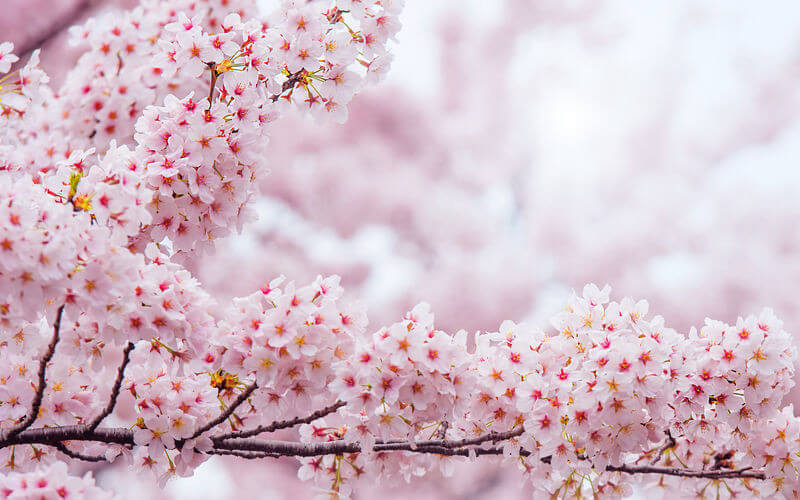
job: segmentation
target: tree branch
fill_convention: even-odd
[[[659,462],[666,451],[672,448],[677,444],[671,433],[668,428],[665,432],[666,436],[665,443],[659,448],[655,457],[651,460],[650,465],[653,465]]]
[[[613,472],[621,472],[629,474],[659,474],[683,477],[714,479],[742,479],[747,478],[763,480],[766,479],[765,473],[761,471],[753,470],[751,466],[739,469],[721,470],[690,470],[677,468],[648,466],[614,466],[608,465],[605,470]]]
[[[70,450],[64,443],[60,442],[53,445],[55,448],[65,455],[69,456],[71,458],[83,461],[94,462],[103,462],[107,459],[103,456],[91,456],[83,454]]]
[[[239,450],[297,457],[314,457],[324,455],[340,455],[348,453],[358,453],[362,451],[359,443],[350,443],[339,441],[306,444],[302,443],[276,441],[240,440],[230,439],[215,444],[217,449]],[[686,477],[717,479],[750,478],[763,480],[767,477],[764,472],[748,468],[725,470],[695,470],[665,467],[624,465],[620,466],[608,465],[605,470],[611,472],[620,472],[630,474],[659,474]],[[462,456],[503,455],[503,448],[468,448],[458,447],[459,441],[421,441],[419,442],[404,442],[376,444],[373,448],[374,451],[403,451],[417,453],[427,453],[448,456]],[[521,456],[530,456],[530,452],[524,449],[519,451]],[[494,439],[487,434],[481,442],[489,441]]]
[[[11,430],[0,431],[0,449],[9,446],[23,444],[37,444],[54,445],[63,441],[92,441],[110,444],[133,445],[133,431],[125,428],[99,428],[92,431],[85,425],[74,425],[70,426],[41,427],[27,430],[11,435]]]
[[[124,372],[130,360],[130,353],[136,345],[130,341],[123,350],[123,356],[122,361],[118,369],[116,379],[114,383],[108,404],[101,414],[98,415],[88,426],[91,431],[97,428],[102,421],[113,412],[121,387],[124,376]]]
[[[248,438],[263,433],[292,427],[298,425],[311,422],[317,419],[328,415],[334,412],[346,404],[344,401],[339,401],[329,406],[316,411],[305,417],[298,417],[293,419],[281,421],[276,421],[268,425],[262,425],[253,429],[233,432],[219,436],[215,436],[214,440],[230,439],[235,438]]]
[[[214,93],[216,87],[216,83],[219,75],[217,72],[216,65],[215,63],[207,63],[207,65],[211,71],[211,76],[209,92],[208,101],[208,111],[210,111],[213,103]]]
[[[242,392],[232,404],[216,418],[197,430],[189,439],[193,439],[197,437],[221,423],[225,421],[236,409],[239,406],[248,398],[257,387],[256,381],[248,386],[244,392]]]
[[[264,453],[252,452],[247,452],[232,450],[218,450],[212,449],[207,453],[212,455],[231,456],[248,459],[275,458],[281,458],[281,455]]]
[[[315,443],[307,443],[250,439],[230,439],[217,440],[208,454],[229,455],[245,458],[311,457],[359,453],[363,451],[359,442],[334,441]],[[112,444],[133,445],[133,431],[123,428],[99,428],[91,431],[87,425],[36,428],[21,432],[12,438],[8,438],[9,431],[0,432],[0,448],[18,444],[42,444],[56,446],[63,441],[92,441]],[[484,448],[478,447],[464,447],[463,442],[482,443],[501,439],[504,433],[490,433],[470,440],[448,441],[386,442],[374,444],[373,451],[380,452],[400,451],[448,456],[495,456],[504,454],[501,447]],[[766,480],[766,473],[748,467],[737,469],[713,470],[696,470],[667,467],[623,465],[619,466],[608,465],[605,471],[632,474],[657,474],[684,477],[712,479],[751,479]],[[521,448],[519,456],[531,456],[530,451]],[[542,457],[541,461],[547,463],[550,457]],[[516,434],[520,430],[509,431]]]
[[[283,82],[280,92],[274,94],[269,97],[272,101],[272,102],[276,102],[286,91],[293,88],[297,83],[301,81],[305,70],[301,69],[296,72],[289,75],[287,80]]]
[[[524,431],[523,427],[519,426],[518,428],[504,432],[490,432],[474,438],[464,439],[456,441],[437,440],[423,441],[416,442],[418,446],[425,446],[428,442],[431,445],[440,445],[444,443],[452,447],[464,447],[474,445],[478,445],[487,442],[491,442],[495,443],[499,441],[504,441],[522,435]]]
[[[59,342],[61,321],[65,305],[61,305],[58,309],[53,329],[53,336],[44,355],[39,362],[38,377],[38,383],[29,415],[23,416],[21,421],[15,426],[6,431],[5,438],[0,443],[4,443],[6,439],[11,439],[27,429],[36,421],[40,410],[44,392],[46,388],[46,371],[47,365],[53,357],[57,343]]]

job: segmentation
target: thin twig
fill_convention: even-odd
[[[517,427],[519,428],[504,432],[490,432],[474,438],[463,439],[456,441],[447,441],[439,440],[421,441],[417,442],[417,446],[425,446],[428,442],[432,445],[440,445],[446,442],[447,446],[457,448],[481,444],[487,442],[493,442],[504,441],[522,435],[524,431],[523,426]]]
[[[272,102],[276,102],[282,95],[286,91],[293,88],[296,84],[302,80],[303,73],[303,69],[289,75],[287,80],[283,82],[280,92],[274,94],[269,97],[272,101]]]
[[[67,448],[65,444],[61,442],[59,442],[52,445],[62,453],[74,459],[90,462],[102,462],[107,461],[105,457],[101,456],[93,456],[85,455],[81,453],[73,451]]]
[[[206,63],[211,71],[211,78],[209,91],[208,102],[208,111],[210,111],[212,107],[213,97],[214,99],[214,93],[218,76],[219,75],[216,69],[216,63]]]
[[[276,430],[289,428],[298,425],[311,422],[317,419],[328,415],[334,412],[346,404],[344,401],[339,401],[329,406],[316,411],[305,417],[298,417],[293,419],[281,421],[276,421],[268,425],[259,426],[253,429],[235,432],[213,437],[216,440],[239,438],[246,438],[267,432],[273,432]]]
[[[53,336],[43,357],[40,359],[38,373],[38,383],[30,411],[28,415],[22,417],[22,421],[8,431],[5,436],[5,440],[12,439],[16,436],[30,427],[36,420],[40,411],[43,395],[46,388],[46,371],[47,365],[53,357],[57,343],[59,342],[61,321],[65,305],[61,305],[58,309],[53,329]]]
[[[671,433],[669,429],[665,431],[667,438],[663,446],[659,448],[659,449],[655,457],[651,460],[650,464],[653,465],[659,462],[665,452],[669,449],[673,448],[677,444]]]
[[[248,398],[257,387],[257,383],[253,381],[237,398],[231,405],[216,418],[197,430],[191,437],[190,439],[194,439],[209,430],[228,419],[236,409],[239,406]]]
[[[437,438],[441,440],[445,440],[446,439],[446,435],[449,428],[449,423],[447,420],[443,420],[440,425],[437,431],[436,436]]]
[[[105,418],[112,413],[116,404],[124,377],[124,373],[130,359],[130,352],[134,349],[135,345],[133,342],[129,342],[123,350],[123,355],[121,363],[117,371],[117,375],[112,390],[108,404],[101,414],[98,415],[88,426],[91,431],[95,430]]]

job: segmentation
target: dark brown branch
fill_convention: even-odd
[[[436,434],[438,439],[442,440],[446,439],[446,434],[449,428],[449,421],[445,420],[441,422]]]
[[[215,448],[222,450],[235,450],[276,454],[281,456],[312,457],[327,455],[338,455],[363,452],[359,442],[334,441],[318,443],[308,443],[281,441],[274,441],[247,439],[226,439],[215,442]],[[372,449],[377,452],[404,451],[418,453],[426,453],[450,456],[490,455],[503,455],[503,448],[469,448],[460,446],[460,441],[431,440],[411,442],[403,440],[388,442],[377,442]],[[520,456],[529,456],[530,452],[526,450],[520,450]],[[487,442],[494,438],[487,436],[480,442]]]
[[[112,390],[108,404],[101,414],[100,414],[87,426],[92,431],[97,428],[102,421],[113,412],[121,387],[124,377],[124,373],[130,359],[130,353],[136,345],[130,341],[123,350],[123,356],[122,361],[118,369],[116,378]]]
[[[247,452],[232,450],[211,450],[207,453],[213,455],[229,456],[233,456],[241,458],[250,459],[273,458],[281,458],[281,455],[265,453],[251,452]]]
[[[290,74],[287,80],[282,84],[281,91],[269,97],[272,101],[272,102],[276,102],[286,91],[292,89],[295,85],[301,81],[304,75],[304,70],[302,69],[294,73]]]
[[[341,455],[363,452],[358,442],[333,441],[318,443],[308,443],[246,439],[225,439],[216,442],[210,454],[239,456],[245,458],[288,457],[314,457],[326,455]],[[133,446],[133,431],[122,428],[99,428],[92,431],[85,425],[37,428],[21,432],[12,439],[7,438],[8,431],[0,431],[0,448],[17,444],[42,444],[55,446],[63,441],[92,441]],[[623,465],[619,466],[608,465],[605,471],[632,474],[659,474],[680,477],[715,479],[766,479],[765,472],[749,468],[718,470],[693,470],[667,467]],[[464,456],[503,455],[503,449],[498,447],[485,448],[477,447],[461,447],[463,441],[448,441],[431,441],[378,443],[372,449],[377,452],[387,452],[398,451],[435,454],[447,456]],[[488,442],[499,438],[502,434],[490,433],[468,441]],[[530,451],[522,449],[519,456],[531,456]],[[548,457],[542,457],[542,462],[548,462]]]
[[[213,101],[215,88],[216,88],[216,84],[219,74],[217,71],[215,63],[207,63],[208,66],[211,72],[211,76],[209,92],[208,101],[208,111],[211,111]]]
[[[65,455],[69,456],[71,458],[83,461],[94,462],[100,462],[107,461],[105,457],[101,456],[91,456],[82,454],[71,450],[63,443],[60,442],[53,445],[55,448]]]
[[[216,418],[207,423],[207,424],[200,428],[192,435],[190,439],[193,439],[199,436],[205,432],[215,427],[229,418],[233,413],[252,393],[257,387],[256,382],[252,382],[237,398],[231,405]]]
[[[739,469],[723,470],[690,470],[677,468],[648,466],[610,466],[605,467],[607,471],[631,474],[658,474],[682,477],[713,479],[740,479],[747,478],[763,480],[766,479],[765,473],[761,471],[753,470],[751,466]]]
[[[46,388],[46,371],[47,365],[53,357],[55,350],[60,338],[60,329],[64,306],[62,304],[58,309],[53,329],[53,336],[43,357],[40,359],[38,373],[38,383],[31,408],[30,413],[22,418],[21,422],[7,431],[6,438],[0,441],[0,443],[4,443],[8,439],[12,439],[16,436],[30,427],[36,420],[40,411],[44,392]]]
[[[282,456],[311,457],[323,455],[338,455],[362,452],[359,444],[340,441],[307,444],[290,442],[246,440],[227,440],[216,444],[217,448],[276,454]],[[608,465],[605,471],[632,474],[658,474],[685,477],[713,479],[724,479],[747,478],[763,480],[767,477],[764,472],[747,468],[728,470],[692,470],[666,467],[644,466],[614,466]],[[448,456],[462,456],[503,455],[503,448],[453,448],[454,441],[441,441],[436,445],[427,445],[423,442],[409,443],[395,443],[375,444],[373,451],[403,451],[417,453],[427,453]],[[529,456],[530,452],[520,449],[520,456]],[[484,441],[489,441],[488,436]]]
[[[246,440],[226,440],[216,444],[217,449],[242,450],[252,452],[270,453],[283,456],[312,457],[323,455],[338,455],[362,452],[359,444],[340,441],[307,444],[290,442]],[[718,479],[748,478],[762,480],[766,479],[765,473],[748,468],[728,470],[692,470],[666,467],[644,466],[614,466],[608,465],[605,471],[632,474],[659,474],[695,478]],[[379,452],[398,451],[435,454],[447,456],[462,456],[503,455],[503,448],[461,448],[453,447],[456,441],[440,441],[435,445],[430,445],[423,441],[414,443],[392,443],[376,444],[372,450]],[[530,452],[520,449],[520,456],[529,456]],[[483,442],[491,440],[487,436]]]
[[[494,443],[510,439],[522,435],[525,430],[521,427],[505,432],[491,432],[472,438],[467,438],[455,441],[448,441],[441,439],[423,440],[414,442],[413,446],[417,448],[432,447],[436,447],[444,445],[453,449],[478,445],[488,442]],[[390,445],[408,443],[408,439],[389,439],[385,440],[376,440],[376,448],[385,445]],[[527,451],[522,455],[527,456]]]
[[[100,428],[90,431],[87,425],[74,425],[70,426],[43,427],[26,430],[11,436],[11,430],[0,431],[0,449],[11,445],[28,444],[37,444],[54,445],[63,441],[92,441],[110,444],[133,445],[133,431],[125,428]]]
[[[339,401],[329,406],[321,409],[305,417],[299,417],[292,419],[281,421],[276,421],[268,425],[259,426],[253,429],[233,432],[219,436],[215,436],[215,440],[238,438],[248,438],[262,433],[273,432],[277,430],[289,428],[298,425],[311,422],[317,419],[328,415],[334,412],[346,404],[344,401]]]
[[[392,443],[378,444],[374,445],[373,450],[377,452],[384,452],[405,451],[414,453],[435,454],[446,456],[463,456],[465,457],[487,455],[503,455],[503,448],[455,448],[450,446],[450,442],[443,441],[439,441],[438,444],[421,444],[425,442],[407,443]],[[520,450],[520,456],[530,456],[530,452],[526,450]]]

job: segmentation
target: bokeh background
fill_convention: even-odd
[[[244,227],[242,234],[220,242],[216,253],[189,262],[192,272],[220,298],[244,295],[278,274],[303,283],[319,274],[340,274],[350,297],[367,303],[372,327],[395,321],[418,301],[430,302],[441,329],[496,330],[503,318],[545,325],[571,291],[591,282],[613,286],[613,297],[645,298],[667,324],[685,333],[708,317],[730,322],[769,305],[785,321],[787,331],[800,333],[800,35],[800,2],[673,1],[656,3],[574,0],[408,1],[391,71],[385,82],[355,98],[346,124],[321,124],[290,116],[271,139],[270,175],[262,179],[258,221]],[[171,482],[165,491],[149,490],[146,480],[135,483],[120,469],[95,470],[100,481],[133,498],[309,498],[314,491],[295,479],[296,463],[290,460],[245,463],[211,459],[191,478]],[[133,0],[3,0],[0,38],[15,41],[20,53],[44,43],[43,64],[57,82],[76,60],[65,42],[64,28],[101,10],[134,4]],[[518,472],[490,464],[457,469],[455,478],[430,477],[387,492],[380,485],[364,484],[356,498],[525,498]]]

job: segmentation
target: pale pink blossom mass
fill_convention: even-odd
[[[615,44],[617,27],[598,6],[510,0],[472,20],[468,9],[447,11],[438,28],[440,75],[417,71],[425,97],[386,79],[403,43],[404,0],[215,0],[142,0],[138,2],[66,2],[38,27],[22,21],[0,43],[0,499],[128,498],[132,491],[167,491],[179,478],[202,474],[208,461],[236,476],[227,493],[244,498],[294,489],[297,497],[478,497],[495,493],[533,498],[620,498],[634,493],[697,498],[800,497],[800,422],[791,403],[797,359],[796,242],[792,228],[800,211],[791,175],[775,167],[764,182],[730,150],[769,142],[738,116],[705,142],[691,119],[676,112],[671,126],[640,110],[605,116],[637,123],[629,156],[613,165],[604,155],[617,144],[576,101],[584,71],[543,49],[523,62],[535,36],[559,39],[576,54]],[[775,92],[789,102],[769,126],[779,129],[797,116],[796,94],[766,77],[738,91],[745,95]],[[667,93],[661,82],[607,78],[591,85],[640,91],[647,84]],[[674,20],[677,31],[706,19],[703,9],[691,8]],[[763,74],[779,73],[798,62],[792,57],[763,61]],[[250,480],[284,474],[293,481],[262,480],[256,493],[244,491]],[[74,55],[48,43],[67,30]],[[743,316],[755,300],[774,305]],[[51,77],[43,60],[62,57]],[[534,102],[541,114],[532,117],[522,102]],[[763,96],[768,115],[778,106]],[[755,150],[758,166],[770,155]]]

